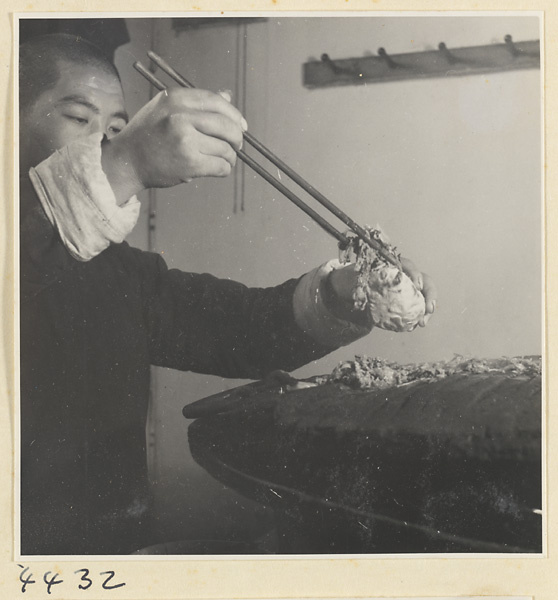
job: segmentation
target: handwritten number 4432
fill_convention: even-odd
[[[64,582],[58,573],[54,573],[48,571],[43,574],[43,580],[47,588],[47,593],[51,594],[52,587]],[[22,570],[19,578],[22,584],[21,591],[24,594],[28,585],[37,583],[33,578],[33,574],[29,571],[29,567],[25,567],[22,565],[18,565]],[[116,574],[113,570],[99,573],[100,576],[106,576],[101,584],[103,589],[108,590],[112,590],[127,585],[124,583],[112,584],[110,583]],[[89,569],[84,568],[73,572],[76,575],[81,573],[80,582],[77,587],[82,590],[86,590],[93,585],[93,581],[89,576],[90,572]]]

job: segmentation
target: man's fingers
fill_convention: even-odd
[[[403,268],[403,272],[409,277],[418,290],[422,291],[424,283],[423,280],[423,275],[411,260],[405,258],[401,258],[401,263]]]
[[[240,111],[222,96],[205,90],[178,88],[167,89],[169,106],[174,110],[193,110],[220,114],[228,118],[239,126],[244,132],[247,128],[247,123]]]
[[[425,298],[426,312],[427,314],[431,314],[435,311],[437,303],[437,291],[435,286],[432,280],[428,275],[423,273],[423,288],[422,292]]]
[[[229,90],[221,90],[217,93],[230,104],[232,101],[232,92]],[[245,118],[243,117],[242,116],[240,124],[243,131],[245,133],[248,129],[248,124]]]
[[[205,156],[210,156],[224,159],[233,167],[236,163],[237,157],[236,153],[230,144],[216,138],[206,136],[200,141],[199,150],[200,155]]]
[[[232,101],[232,94],[231,90],[225,89],[223,89],[218,91],[218,94],[222,97],[228,102],[231,103]]]
[[[241,149],[243,144],[243,136],[242,131],[235,122],[225,116],[219,114],[213,113],[195,112],[190,115],[192,125],[200,132],[208,136],[222,140],[228,143],[237,151]]]
[[[177,162],[177,168],[182,171],[182,181],[189,179],[203,177],[224,177],[229,175],[236,162],[237,157],[236,153],[228,143],[218,139],[210,137],[195,131],[194,138],[190,138],[188,147],[184,155],[176,154],[174,158]]]
[[[432,316],[432,314],[431,313],[427,313],[419,322],[418,325],[421,327],[425,327]]]
[[[411,279],[419,291],[421,291],[425,299],[425,306],[426,314],[424,322],[420,322],[419,325],[424,326],[436,308],[437,300],[437,290],[431,278],[427,274],[420,272],[411,260],[405,258],[401,258],[401,261],[404,273]]]
[[[231,173],[232,167],[230,163],[225,159],[221,157],[210,155],[200,155],[200,159],[196,171],[196,177],[226,177]],[[186,179],[182,180],[186,182]]]
[[[174,113],[168,117],[168,127],[169,141],[174,140],[187,146],[200,148],[199,144],[204,143],[206,140],[213,139],[227,143],[233,150],[238,151],[242,146],[243,139],[242,132],[236,124],[226,117],[213,113],[206,113],[194,111],[187,112],[189,113],[181,112]]]

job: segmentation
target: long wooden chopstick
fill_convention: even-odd
[[[348,240],[344,234],[338,230],[310,207],[288,188],[250,157],[241,150],[237,151],[238,157],[263,178],[267,181],[296,205],[307,214],[320,226],[327,232],[343,244],[347,244]],[[141,74],[159,91],[165,91],[168,87],[163,83],[139,62],[135,62],[133,67]]]
[[[402,269],[400,261],[385,251],[379,242],[370,237],[367,231],[358,224],[285,163],[270,150],[249,133],[245,131],[244,139],[253,147],[346,225],[360,238],[375,250],[386,260],[398,268]],[[349,243],[346,236],[340,232],[299,198],[288,188],[242,151],[237,151],[238,157],[300,208],[321,226],[326,231],[335,237],[343,244]],[[148,56],[153,62],[182,87],[194,88],[196,87],[153,51],[147,51]],[[142,65],[136,62],[133,66],[160,91],[168,88]]]
[[[345,224],[364,241],[397,267],[401,269],[401,266],[385,252],[379,243],[371,238],[366,230],[359,225],[343,211],[322,194],[313,186],[285,163],[280,158],[248,132],[244,132],[244,138],[247,142],[321,204]],[[146,54],[153,62],[182,87],[195,88],[195,86],[158,55],[154,52],[150,50]]]

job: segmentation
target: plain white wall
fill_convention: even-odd
[[[434,278],[439,290],[439,309],[427,328],[406,335],[375,331],[372,335],[298,371],[299,376],[329,372],[338,361],[362,353],[406,363],[451,358],[454,353],[480,357],[541,353],[541,146],[539,70],[532,70],[464,77],[309,90],[302,87],[301,64],[326,52],[333,58],[361,56],[384,46],[390,54],[436,48],[441,40],[451,47],[500,43],[508,32],[516,41],[539,39],[539,25],[536,17],[278,18],[242,26],[203,28],[175,35],[167,19],[155,23],[154,47],[200,87],[232,90],[237,104],[244,107],[251,132],[360,223],[382,226],[401,251]],[[155,245],[171,266],[237,279],[249,285],[272,285],[303,273],[338,253],[334,242],[286,199],[241,166],[229,179],[197,181],[177,189],[157,191]],[[189,506],[189,517],[183,521],[183,534],[204,535],[203,519],[224,513],[249,511],[241,499],[221,493],[222,486],[207,478],[188,456],[185,422],[179,413],[185,404],[241,382],[156,369],[154,395],[157,400],[157,480],[162,513],[176,523],[178,503]],[[243,186],[245,211],[239,211]]]
[[[398,18],[373,20],[348,18],[344,20],[283,19],[263,36],[269,49],[266,69],[248,70],[260,84],[270,91],[265,101],[267,120],[261,136],[313,183],[362,223],[381,224],[402,252],[434,277],[440,292],[440,309],[428,328],[408,336],[379,332],[326,360],[328,365],[354,351],[375,354],[403,362],[449,358],[455,353],[483,356],[540,352],[540,124],[539,74],[538,70],[450,79],[401,82],[307,91],[300,86],[299,62],[326,51],[333,57],[359,56],[382,45],[391,53],[430,49],[442,40],[450,47],[501,42],[507,32],[517,40],[538,38],[537,19]],[[303,270],[325,257],[332,244],[310,224],[304,251],[295,254]]]

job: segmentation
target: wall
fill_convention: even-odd
[[[204,28],[175,36],[167,19],[155,23],[155,48],[201,88],[233,90],[237,105],[244,107],[250,131],[359,222],[381,225],[401,251],[435,279],[439,290],[439,309],[428,327],[408,335],[380,331],[297,372],[301,375],[329,372],[339,360],[361,353],[404,362],[450,359],[454,353],[482,357],[541,353],[541,179],[539,71],[530,71],[316,90],[302,88],[301,63],[326,51],[334,58],[359,56],[383,46],[391,53],[432,49],[442,40],[449,48],[498,42],[509,32],[516,41],[539,38],[536,18],[323,18],[318,20],[299,17],[274,19],[245,26]],[[155,250],[162,253],[171,266],[233,278],[250,285],[271,285],[299,275],[336,254],[336,244],[291,204],[241,166],[227,180],[208,180],[157,193]],[[225,536],[234,536],[236,515],[241,528],[250,506],[234,494],[229,495],[188,458],[186,423],[180,416],[183,405],[241,382],[156,369],[154,394],[157,399],[157,447],[155,475],[165,535],[206,536],[205,518]]]
[[[300,87],[299,62],[327,51],[332,56],[359,56],[382,45],[393,53],[431,48],[443,39],[449,47],[491,43],[511,32],[515,39],[537,39],[537,23],[533,20],[422,18],[379,19],[373,25],[363,19],[322,20],[316,28],[313,23],[287,18],[268,28],[268,68],[253,75],[270,91],[266,105],[267,122],[261,136],[311,181],[362,223],[380,223],[403,252],[434,277],[440,292],[440,309],[428,329],[406,336],[378,332],[337,357],[356,351],[382,355],[402,362],[452,357],[453,353],[481,356],[539,352],[540,228],[540,144],[538,71],[529,71],[443,80],[430,80],[308,91]],[[300,259],[302,270],[325,257],[332,244],[312,228]],[[298,41],[285,45],[285,39]]]

